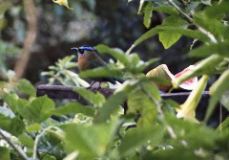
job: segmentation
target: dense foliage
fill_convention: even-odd
[[[228,110],[229,72],[228,68],[229,62],[228,56],[229,42],[229,28],[227,23],[229,10],[229,2],[225,0],[205,0],[199,1],[171,0],[151,1],[141,0],[139,7],[139,14],[143,15],[143,22],[148,31],[140,36],[126,52],[118,48],[111,48],[102,44],[95,46],[99,53],[110,58],[108,65],[85,71],[78,74],[70,70],[77,66],[71,62],[74,57],[67,57],[50,67],[48,72],[43,72],[43,76],[48,76],[50,83],[60,83],[73,87],[74,91],[83,97],[86,102],[82,103],[75,101],[55,101],[45,96],[37,97],[35,87],[26,80],[15,81],[13,72],[9,70],[6,80],[0,83],[1,108],[0,106],[0,134],[1,138],[0,149],[0,159],[50,160],[61,159],[69,160],[78,159],[205,159],[221,160],[229,158],[229,119],[227,118],[216,128],[206,125],[212,113],[219,102]],[[172,81],[173,88],[177,88],[181,83],[190,78],[196,76],[200,77],[198,85],[183,104],[178,104],[170,100],[163,100],[155,83],[164,79],[145,78],[144,70],[158,59],[151,59],[145,62],[140,59],[138,54],[133,52],[134,48],[156,35],[167,50],[184,35],[193,39],[188,55],[201,58],[192,71]],[[107,97],[98,92],[93,92],[85,88],[87,84],[83,78],[111,77],[125,80],[121,83],[111,87],[116,89],[111,96]],[[210,87],[211,98],[203,121],[196,119],[195,114],[202,93],[205,89],[209,78],[216,75],[219,77]],[[151,28],[151,21],[154,12],[159,12],[164,15],[163,24]],[[55,2],[71,9],[71,5],[67,5],[67,0],[56,0]],[[123,107],[124,103],[129,107],[124,115]]]

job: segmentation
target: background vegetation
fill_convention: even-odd
[[[92,0],[78,1],[57,0],[53,2],[25,0],[21,1],[0,2],[1,11],[0,24],[1,31],[0,54],[1,75],[0,92],[1,99],[0,116],[0,133],[1,137],[0,150],[0,159],[50,160],[61,159],[69,160],[78,159],[206,159],[220,160],[229,158],[229,140],[228,118],[224,117],[218,126],[210,125],[209,120],[218,102],[228,110],[229,71],[228,66],[229,32],[228,23],[229,3],[224,0],[205,0],[199,1],[191,0],[131,1],[127,2],[122,0],[96,1]],[[164,100],[155,84],[159,81],[153,77],[147,79],[144,73],[151,67],[161,63],[167,63],[173,72],[176,72],[196,61],[193,71],[171,81],[173,88],[177,88],[183,81],[196,76],[200,77],[198,85],[183,104],[178,104],[171,100]],[[77,67],[74,56],[68,56],[54,64],[58,58],[73,54],[68,50],[73,46],[79,46],[84,43],[95,45],[101,55],[110,57],[111,61],[108,65],[78,73],[71,70]],[[35,88],[28,80],[20,79],[24,76],[33,82],[54,83],[61,83],[72,87],[74,91],[83,97],[84,101],[55,101],[45,96],[37,97]],[[98,92],[93,92],[83,87],[86,82],[82,79],[100,77],[122,78],[124,82],[116,86],[112,95],[107,97]],[[211,97],[205,108],[204,119],[196,119],[196,109],[201,99],[201,94],[208,84]],[[123,104],[127,104],[128,108],[125,115],[122,108]],[[161,55],[160,61],[151,58]],[[190,56],[195,58],[190,60]],[[221,112],[218,117],[222,116]]]

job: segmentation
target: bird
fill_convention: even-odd
[[[85,71],[86,70],[93,69],[98,67],[102,67],[107,65],[107,62],[102,59],[102,58],[94,47],[88,45],[84,45],[79,47],[74,47],[70,49],[76,52],[77,52],[77,62],[79,70],[79,72]],[[87,79],[90,83],[91,88],[100,88],[102,83],[103,82],[109,82],[113,84],[115,84],[117,80],[113,78],[103,77],[97,77],[99,78]]]
[[[95,68],[101,66],[105,66],[107,64],[98,54],[97,50],[95,48],[88,45],[84,45],[79,47],[74,47],[70,49],[77,52],[77,62],[79,70],[80,71],[82,71]]]

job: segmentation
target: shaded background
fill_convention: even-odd
[[[125,0],[70,0],[70,6],[73,10],[69,10],[63,6],[59,6],[50,0],[38,0],[34,1],[37,13],[37,36],[31,50],[31,55],[27,66],[24,72],[24,77],[35,83],[41,80],[40,73],[43,71],[47,70],[48,66],[53,65],[58,59],[71,54],[70,48],[74,46],[79,46],[84,44],[95,45],[103,43],[112,47],[116,47],[127,50],[134,41],[143,33],[147,30],[142,23],[143,19],[142,16],[137,14],[138,8],[138,0],[129,3]],[[17,60],[21,55],[23,44],[28,28],[28,24],[25,17],[24,7],[23,2],[15,0],[9,0],[8,7],[4,1],[0,1],[1,18],[0,21],[1,36],[0,47],[0,61],[1,75],[5,74],[7,69],[14,69]],[[165,50],[158,40],[158,37],[154,37],[138,47],[134,51],[138,53],[143,60],[146,60],[153,57],[161,57],[160,63],[166,63],[174,74],[190,64],[192,62],[187,58],[186,54],[189,50],[188,46],[192,43],[189,39],[182,37],[178,43],[173,46],[169,49]],[[154,13],[152,22],[152,26],[155,26],[161,23],[163,19],[161,15],[157,13]]]

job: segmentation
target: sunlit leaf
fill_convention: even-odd
[[[149,28],[151,24],[151,20],[153,15],[153,3],[152,2],[148,2],[145,8],[144,9],[144,24],[146,28]]]
[[[69,5],[68,0],[53,0],[53,2],[66,7],[69,9],[70,9]]]
[[[29,105],[24,107],[22,113],[24,118],[28,119],[29,121],[36,122],[41,122],[45,120],[51,116],[53,111],[54,111],[55,107],[55,103],[49,98],[46,96],[42,96],[44,97],[39,97],[33,100]]]
[[[30,96],[35,96],[36,95],[36,91],[32,84],[28,81],[24,79],[22,80],[20,80],[17,87],[18,87],[19,91]]]

